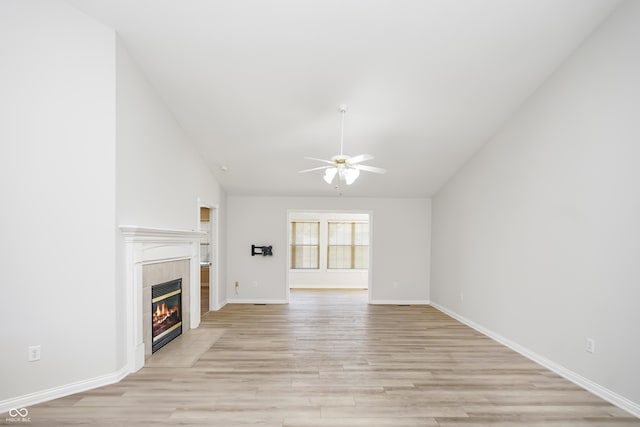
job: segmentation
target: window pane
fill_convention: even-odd
[[[351,234],[352,228],[352,223],[348,223],[328,222],[329,230],[329,245],[350,245],[352,238]]]
[[[354,268],[359,269],[368,269],[369,262],[369,250],[368,246],[356,246],[354,249]]]
[[[355,223],[355,232],[354,245],[369,245],[369,223]]]
[[[328,246],[328,269],[351,269],[351,246],[334,246]]]
[[[319,267],[318,254],[319,250],[318,246],[292,246],[292,263],[291,268],[296,269],[316,269]]]
[[[319,241],[319,222],[292,222],[291,243],[299,245],[318,245]]]

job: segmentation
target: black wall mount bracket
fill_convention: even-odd
[[[273,256],[272,249],[272,245],[266,246],[251,245],[251,255],[253,256],[257,255],[268,256]]]

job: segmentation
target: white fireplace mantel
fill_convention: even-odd
[[[142,279],[143,265],[188,259],[190,263],[190,278],[189,282],[190,290],[190,328],[198,328],[200,321],[200,316],[199,268],[199,247],[200,239],[206,236],[205,232],[198,231],[154,228],[135,226],[123,225],[119,227],[124,239],[126,280],[125,287],[127,367],[129,372],[134,372],[144,367],[145,351],[143,336],[143,283]]]

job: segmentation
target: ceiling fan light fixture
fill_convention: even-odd
[[[347,168],[345,169],[344,178],[347,185],[351,185],[358,177],[360,173],[359,169],[355,168]]]
[[[326,183],[331,184],[337,172],[337,168],[333,167],[329,168],[328,167],[325,171],[324,177],[323,177]]]

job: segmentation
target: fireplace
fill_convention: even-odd
[[[152,333],[152,353],[163,347],[182,333],[182,279],[177,279],[171,281],[152,286],[151,291],[151,311]]]
[[[126,349],[127,373],[132,373],[141,369],[145,363],[145,359],[153,354],[152,321],[152,287],[157,284],[162,284],[180,278],[182,282],[181,297],[181,309],[182,333],[200,324],[199,310],[192,310],[191,307],[199,307],[199,291],[197,278],[199,273],[199,241],[207,233],[196,231],[149,228],[145,227],[121,225],[120,228],[125,242],[126,284],[124,299],[126,315]]]

